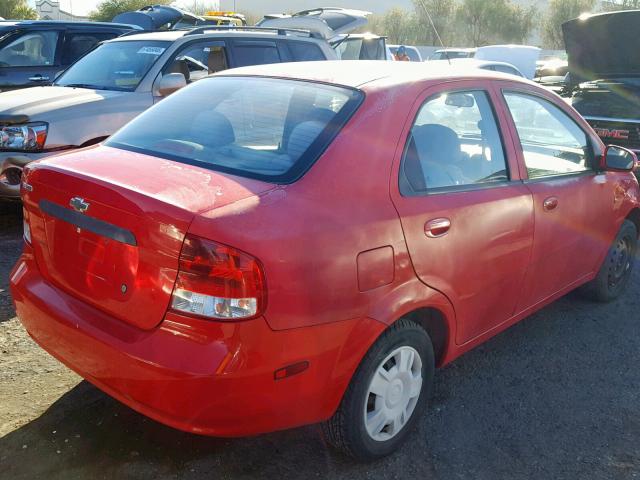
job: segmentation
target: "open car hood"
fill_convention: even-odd
[[[572,84],[601,79],[610,79],[618,77],[629,77],[640,76],[640,39],[637,28],[640,23],[640,10],[630,10],[592,15],[568,21],[562,25],[563,34],[568,58],[569,70]]]
[[[533,79],[535,75],[536,65],[541,51],[539,47],[516,45],[493,45],[491,46],[479,47],[476,52],[474,58],[477,60],[483,60],[497,62],[507,63],[514,66],[528,79]]]
[[[173,7],[161,5],[145,6],[137,11],[125,12],[115,16],[111,22],[141,26],[144,30],[171,30],[178,22],[184,18],[194,19],[197,23],[204,22],[204,19],[192,14]]]
[[[330,39],[338,35],[348,33],[368,23],[367,17],[372,13],[366,11],[333,7],[331,8],[320,8],[298,12],[292,15],[280,14],[274,14],[265,16],[257,25],[262,27],[275,28],[280,28],[303,29],[311,31],[325,39]]]

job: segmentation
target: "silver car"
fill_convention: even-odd
[[[22,167],[29,162],[49,156],[99,143],[147,108],[182,87],[218,71],[241,66],[282,62],[336,59],[336,53],[325,40],[307,32],[290,29],[204,27],[189,31],[173,31],[146,33],[125,36],[103,43],[73,65],[56,80],[53,86],[31,88],[13,92],[0,93],[0,199],[19,199],[19,187]]]

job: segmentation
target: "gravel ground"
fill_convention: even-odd
[[[611,305],[592,304],[573,293],[457,360],[437,373],[431,407],[408,444],[393,456],[372,464],[357,464],[326,448],[316,426],[245,439],[228,440],[201,437],[178,432],[145,418],[101,393],[52,359],[32,342],[14,317],[7,289],[8,273],[20,250],[21,219],[5,207],[0,216],[0,479],[52,479],[300,478],[389,479],[395,478],[450,479],[634,479],[640,476],[640,267],[636,269],[631,287],[625,297]]]

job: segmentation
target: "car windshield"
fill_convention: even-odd
[[[156,61],[166,49],[170,43],[161,41],[118,41],[105,43],[86,55],[73,65],[56,81],[56,85],[65,86],[75,86],[103,90],[134,91]]]
[[[362,92],[348,88],[301,81],[268,78],[219,76],[202,80],[176,93],[144,113],[110,138],[106,145],[247,177],[278,183],[290,183],[300,177],[322,153],[360,103]]]

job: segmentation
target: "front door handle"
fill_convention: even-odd
[[[424,228],[426,237],[435,238],[441,237],[447,234],[451,227],[451,221],[447,218],[437,218],[427,222]]]
[[[550,197],[546,199],[545,199],[543,203],[543,207],[545,211],[552,211],[558,208],[559,202],[557,197]]]
[[[46,76],[42,76],[41,74],[38,74],[28,78],[29,82],[30,81],[36,82],[49,81],[50,77]]]

